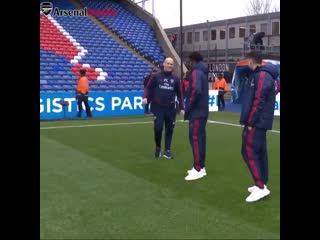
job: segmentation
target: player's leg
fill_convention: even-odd
[[[200,161],[201,169],[203,169],[205,168],[206,154],[206,127],[207,119],[200,119],[199,129],[199,133],[198,139],[199,137],[199,142],[200,148],[199,146],[200,152]]]
[[[260,188],[264,188],[264,185],[262,181],[260,169],[259,152],[260,144],[259,140],[256,135],[256,128],[251,128],[251,130],[248,129],[248,127],[245,127],[243,131],[242,138],[242,154],[243,158],[245,161],[254,180],[256,186]]]
[[[267,185],[268,179],[268,160],[267,145],[266,134],[266,130],[261,129],[257,129],[257,132],[259,132],[260,149],[260,155],[259,159],[260,161],[259,166],[260,164],[261,177],[264,184]]]
[[[171,153],[171,146],[175,124],[176,116],[176,112],[175,108],[171,108],[173,109],[168,109],[165,113],[165,119],[164,117],[165,127],[165,148],[164,157],[168,159],[173,159],[173,157]]]
[[[193,120],[189,120],[189,139],[192,147],[193,157],[194,161],[192,169],[188,171],[188,175],[185,178],[185,180],[189,181],[198,179],[203,177],[207,174],[204,174],[201,170],[201,161],[200,163],[201,155],[200,151],[201,147],[201,141],[199,138],[199,132],[201,132],[200,127],[200,119],[191,119]]]
[[[200,159],[201,158],[200,153],[200,151],[199,134],[200,120],[198,119],[194,119],[190,121],[189,122],[189,139],[192,144],[191,143],[193,154],[194,164],[194,168],[198,171],[202,170],[201,169],[201,166]]]
[[[157,158],[161,156],[161,145],[162,135],[164,116],[163,111],[162,111],[158,109],[157,110],[153,109],[156,110],[153,112],[154,116],[154,137],[156,148],[155,153],[155,157]]]

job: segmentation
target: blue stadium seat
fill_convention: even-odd
[[[134,78],[142,81],[144,76],[150,72],[152,68],[141,59],[124,47],[103,31],[88,18],[76,18],[54,17],[60,25],[74,37],[88,52],[79,62],[82,63],[89,63],[91,67],[97,68],[101,68],[108,73],[107,81],[99,83],[90,82],[92,89],[96,89],[110,91],[122,90],[125,88],[131,91],[134,83],[128,79],[134,74]],[[155,51],[158,53],[154,57],[164,56],[153,34],[151,27],[142,20],[126,10],[115,1],[110,0],[106,2],[92,1],[94,3],[99,4],[98,9],[105,8],[106,4],[112,8],[116,9],[119,14],[116,18],[109,18],[109,22],[119,31],[120,36],[126,36],[130,42],[141,49],[152,58]],[[72,70],[73,65],[65,56],[57,54],[44,48],[40,48],[40,91],[55,91],[57,87],[62,91],[74,91],[76,82],[78,78]],[[69,0],[55,0],[54,5],[62,9],[74,9],[74,5]],[[137,89],[142,90],[142,84],[134,86]],[[119,21],[118,17],[124,20],[123,22]],[[53,41],[58,41],[57,38],[52,38]],[[65,55],[71,52],[67,49]]]

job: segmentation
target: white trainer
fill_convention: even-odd
[[[205,167],[201,169],[201,171],[205,177],[207,175]],[[189,170],[186,172],[189,174],[191,172],[193,168]]]
[[[198,172],[197,170],[193,168],[185,178],[185,180],[189,181],[190,180],[195,180],[201,178],[205,176],[201,171]]]
[[[254,202],[261,199],[270,194],[270,192],[267,188],[261,189],[257,187],[252,191],[252,193],[246,198],[246,202]]]
[[[249,193],[253,192],[253,190],[257,187],[255,184],[254,186],[248,187],[248,192],[251,192]],[[264,184],[264,188],[267,188],[266,184],[265,186]]]

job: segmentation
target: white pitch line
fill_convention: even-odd
[[[150,124],[154,122],[152,121],[148,122],[132,122],[114,123],[96,124],[77,125],[58,126],[46,127],[40,127],[40,130],[55,129],[71,128],[75,128],[94,127],[108,126],[127,125],[135,125],[146,124]],[[231,126],[242,127],[244,127],[241,125],[230,123],[216,121],[208,120],[209,123],[213,123]],[[280,131],[276,130],[269,130],[272,132],[280,133]],[[182,120],[178,120],[175,122],[185,122]]]
[[[243,127],[243,125],[236,124],[223,122],[216,121],[208,120],[209,123],[213,123],[225,125],[234,126],[239,127]],[[268,130],[272,132],[280,133],[280,131],[276,130]]]
[[[126,122],[124,123],[112,123],[100,124],[96,124],[78,125],[74,125],[60,126],[44,127],[40,127],[40,130],[53,129],[73,128],[77,128],[94,127],[109,126],[126,125],[132,125],[145,124],[149,124],[154,122]]]

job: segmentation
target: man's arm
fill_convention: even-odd
[[[179,104],[180,110],[184,110],[184,102],[183,87],[184,87],[183,84],[179,78],[177,78],[176,87],[176,92],[177,98],[179,102]]]
[[[266,98],[268,94],[272,91],[274,91],[274,82],[272,78],[265,73],[267,72],[261,71],[259,75],[259,80],[258,78],[257,85],[258,83],[257,89],[255,92],[254,100],[250,110],[247,122],[249,126],[254,126],[257,121],[261,115],[262,112],[264,108],[266,102]]]
[[[154,88],[155,83],[154,78],[155,80],[154,74],[152,74],[149,79],[144,89],[143,103],[146,104],[151,101],[149,100],[152,99],[152,95],[153,93],[152,89]]]
[[[146,87],[152,75],[152,73],[147,75],[144,77],[144,87]]]
[[[191,92],[188,104],[186,110],[186,116],[187,114],[187,113],[191,112],[202,93],[201,80],[202,75],[203,77],[203,73],[199,71],[195,70],[194,69],[191,75],[191,80],[189,84],[191,85]]]

